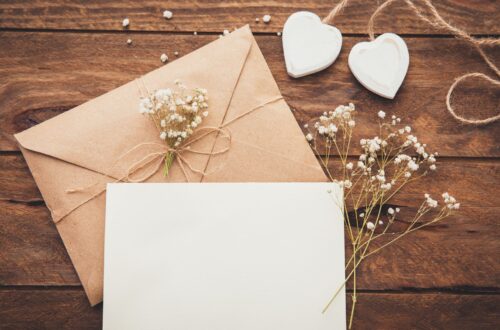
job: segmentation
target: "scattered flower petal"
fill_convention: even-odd
[[[169,20],[170,19],[173,17],[173,13],[169,10],[165,10],[163,13],[163,16],[164,18]]]

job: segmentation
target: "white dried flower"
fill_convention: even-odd
[[[353,120],[349,120],[348,125],[348,126],[352,128],[355,127],[355,121]]]
[[[435,171],[437,168],[435,164],[433,164],[429,166],[429,169],[433,171]]]
[[[395,211],[391,206],[388,210],[388,214],[392,215],[396,212]]]
[[[127,18],[124,18],[122,22],[122,26],[125,28],[127,28],[129,26],[130,22],[131,21]]]
[[[455,209],[455,210],[460,208],[460,203],[457,203],[456,199],[452,196],[446,192],[442,194],[442,196],[447,207],[447,208],[452,210]]]
[[[141,98],[139,105],[139,112],[142,113],[148,113],[152,110],[153,106],[153,105],[150,99],[148,98]]]
[[[163,17],[166,19],[171,19],[173,17],[173,13],[169,10],[165,10],[163,13]]]
[[[378,115],[379,118],[384,119],[386,115],[386,113],[384,111],[380,110],[377,115]]]
[[[226,36],[230,34],[229,30],[225,29],[223,32],[223,35]]]
[[[424,196],[426,200],[427,206],[431,208],[436,208],[438,206],[438,202],[430,197],[430,195],[426,193]]]
[[[128,38],[130,39],[127,39],[127,44],[130,45],[132,44],[132,39]]]
[[[347,163],[345,167],[347,168],[345,169],[352,170],[353,168],[353,164],[354,163],[350,162],[348,163]]]
[[[162,63],[166,63],[168,61],[168,57],[164,52],[160,57],[160,59]]]
[[[372,230],[372,232],[375,228],[375,224],[374,226],[373,222],[369,221],[370,222],[367,222],[366,226],[368,230]]]
[[[419,167],[419,166],[414,160],[410,160],[407,165],[408,169],[412,171],[417,171]]]
[[[380,184],[382,185],[380,186],[382,190],[387,191],[391,189],[392,187],[391,183],[382,183],[384,184]]]
[[[264,15],[262,19],[264,23],[269,23],[271,20],[271,15],[265,14],[267,15]]]
[[[311,133],[308,133],[306,136],[306,140],[310,142],[313,140],[313,137]]]

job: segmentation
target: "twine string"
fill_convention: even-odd
[[[324,23],[328,24],[333,25],[335,17],[342,11],[347,4],[349,0],[341,0],[329,13],[322,21]]]
[[[426,12],[415,5],[416,0],[403,0],[415,14],[419,18],[435,28],[447,31],[459,39],[463,40],[475,48],[488,67],[495,73],[497,80],[485,74],[478,72],[466,73],[456,78],[449,88],[445,100],[447,110],[456,120],[464,124],[468,124],[477,126],[484,125],[495,122],[500,119],[500,113],[490,117],[482,119],[470,119],[457,114],[452,105],[451,99],[454,91],[457,86],[466,80],[472,78],[480,79],[484,80],[498,88],[500,85],[500,71],[491,58],[485,52],[482,47],[500,46],[500,38],[478,38],[472,37],[469,33],[450,24],[441,16],[436,8],[430,0],[420,0],[426,11]],[[373,41],[375,39],[374,24],[376,17],[386,8],[398,0],[387,0],[378,6],[369,19],[367,28],[369,39]],[[322,21],[330,25],[334,19],[347,4],[348,0],[342,0]]]
[[[202,155],[206,155],[210,157],[223,154],[229,151],[231,147],[232,139],[231,132],[226,128],[231,124],[245,117],[269,104],[284,98],[280,95],[262,103],[255,107],[216,127],[201,127],[195,130],[195,134],[180,147],[173,148],[165,144],[154,142],[145,142],[137,144],[122,154],[117,159],[106,173],[112,173],[114,168],[127,156],[138,150],[155,146],[158,150],[150,152],[129,166],[123,175],[114,180],[113,183],[122,182],[126,182],[137,183],[147,181],[160,170],[165,160],[169,155],[173,154],[187,182],[191,182],[189,172],[196,173],[205,177],[218,170],[218,168],[210,172],[196,168],[186,159],[185,154],[190,153]],[[217,150],[213,150],[209,152],[192,148],[191,145],[200,140],[213,133],[217,133],[217,137],[227,140],[227,145]],[[102,194],[107,188],[102,188],[92,194],[78,205],[72,208],[67,215],[80,206]],[[65,193],[74,193],[87,191],[98,185],[99,181],[87,186],[67,189]],[[140,95],[150,94],[142,78],[136,79]],[[142,175],[138,177],[133,176],[142,170],[147,170]]]

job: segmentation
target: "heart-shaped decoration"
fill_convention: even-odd
[[[389,99],[393,99],[401,85],[406,75],[409,64],[409,54],[407,46],[403,39],[397,35],[392,33],[384,33],[371,42],[360,42],[353,47],[349,55],[348,62],[351,71],[359,82],[370,91],[381,96]]]
[[[283,46],[286,66],[288,74],[293,77],[297,78],[323,70],[332,64],[338,56],[342,45],[342,35],[338,29],[330,25],[322,23],[320,18],[315,13],[304,11],[293,13],[288,19],[284,25],[283,34]]]

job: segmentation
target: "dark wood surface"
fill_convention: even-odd
[[[500,267],[499,263],[500,231],[498,216],[500,209],[500,146],[500,123],[478,128],[460,125],[445,111],[444,98],[453,78],[467,72],[476,71],[491,74],[472,49],[463,43],[418,21],[402,4],[396,4],[377,20],[377,32],[389,31],[403,34],[410,50],[410,68],[405,81],[395,100],[385,100],[366,91],[353,77],[347,67],[347,54],[353,44],[366,39],[366,23],[377,1],[354,0],[338,19],[337,24],[344,34],[344,45],[340,57],[334,65],[323,72],[297,80],[289,78],[285,71],[280,37],[276,35],[288,15],[298,10],[307,9],[324,16],[335,2],[331,1],[129,1],[0,1],[0,329],[91,329],[101,327],[102,307],[90,308],[68,256],[31,175],[13,139],[12,134],[37,124],[122,84],[160,65],[159,56],[165,51],[173,61],[177,50],[181,56],[215,39],[220,31],[250,23],[278,85],[300,124],[339,104],[354,102],[359,110],[357,139],[374,134],[376,129],[373,119],[379,109],[400,116],[413,127],[420,139],[442,155],[437,172],[434,176],[404,190],[393,203],[401,207],[403,215],[413,213],[424,192],[436,193],[448,191],[460,199],[463,207],[458,214],[439,225],[414,234],[367,260],[360,270],[358,308],[354,324],[357,329],[498,329],[500,322]],[[500,32],[500,1],[434,0],[445,19],[479,36],[498,36]],[[500,107],[500,91],[480,82],[471,82],[459,88],[454,103],[467,116],[485,117],[496,113]],[[265,14],[273,15],[271,24],[255,23],[254,19]],[[174,18],[167,22],[160,16],[164,9],[173,10]],[[131,21],[130,29],[123,32],[120,21],[127,16]],[[498,64],[500,58],[500,50],[491,49],[487,51]],[[133,40],[132,46],[126,46],[127,37]]]

